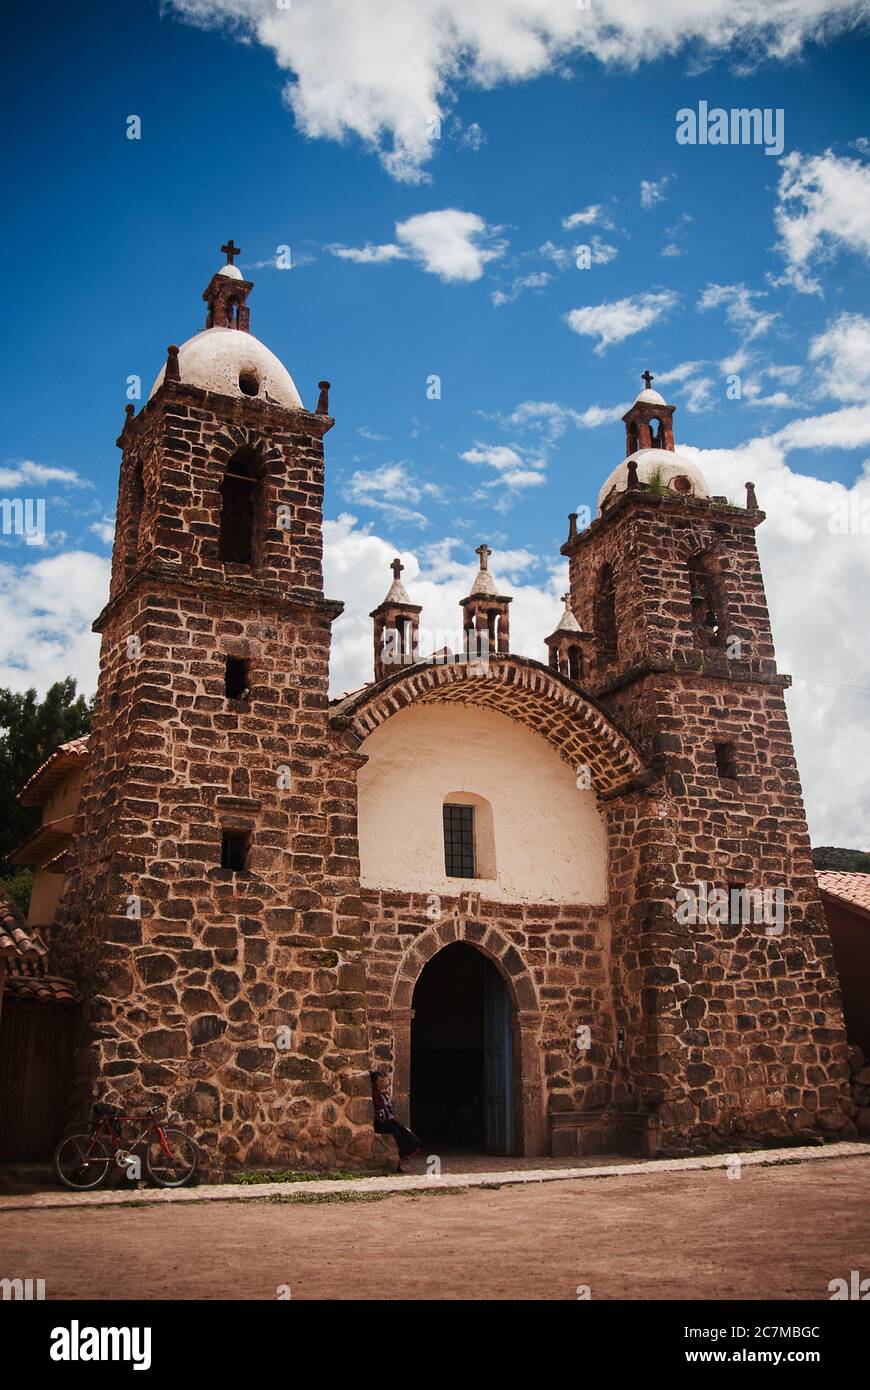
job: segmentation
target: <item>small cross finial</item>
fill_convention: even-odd
[[[563,595],[561,600],[564,604],[566,608],[570,608],[570,593],[565,593],[567,594]]]
[[[240,249],[234,243],[232,237],[227,243],[221,246],[221,252],[227,255],[227,262],[230,266],[234,264],[234,257],[240,253]]]
[[[404,567],[399,558],[395,558],[391,563],[392,572],[395,581],[399,580]]]
[[[642,379],[645,384],[645,389],[649,390],[654,379],[653,374],[648,369],[642,374]]]
[[[475,552],[480,558],[480,569],[485,572],[488,567],[488,559],[492,552],[485,543],[476,548]]]

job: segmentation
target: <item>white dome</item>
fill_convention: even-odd
[[[180,347],[178,360],[182,383],[229,396],[265,400],[292,410],[304,409],[301,398],[289,373],[276,356],[260,341],[244,330],[215,327],[201,331]],[[164,381],[165,366],[159,373],[149,394],[149,401]],[[251,389],[242,390],[240,375]]]
[[[598,511],[600,515],[603,502],[614,487],[621,492],[627,489],[629,461],[634,460],[637,464],[639,482],[648,482],[653,474],[660,473],[663,483],[679,495],[690,495],[702,498],[709,498],[710,494],[706,481],[699,468],[684,457],[672,451],[656,448],[649,448],[638,451],[618,465],[607,479],[600,491],[598,501]],[[673,486],[676,478],[688,478],[689,488]]]
[[[227,277],[242,280],[243,278],[241,271],[233,264],[228,263],[222,267],[217,273]]]
[[[644,403],[664,406],[666,403],[660,393],[650,388],[641,391],[636,398],[635,403]]]

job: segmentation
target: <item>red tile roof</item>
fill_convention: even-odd
[[[81,1003],[83,996],[73,981],[46,973],[48,949],[38,933],[28,928],[18,905],[0,888],[0,988],[10,1001],[37,1002],[58,1005]]]
[[[870,917],[870,873],[865,873],[830,871],[817,871],[817,878],[822,897]]]
[[[33,1002],[57,1005],[74,1005],[82,1002],[83,996],[77,985],[73,981],[55,976],[12,974],[6,979],[5,992],[8,998],[22,1002]]]
[[[30,777],[18,794],[18,800],[25,805],[42,805],[68,771],[87,762],[88,756],[88,734],[79,738],[60,745],[40,766]]]
[[[9,962],[44,960],[48,953],[47,948],[37,933],[30,931],[20,910],[15,902],[0,887],[0,958],[5,958]]]

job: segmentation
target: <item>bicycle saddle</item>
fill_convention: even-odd
[[[93,1108],[93,1112],[96,1116],[105,1117],[109,1117],[120,1116],[123,1112],[121,1108],[112,1104],[102,1103],[96,1103]]]

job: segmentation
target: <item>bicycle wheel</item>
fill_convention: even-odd
[[[103,1182],[109,1170],[111,1158],[105,1144],[91,1133],[74,1133],[61,1140],[54,1153],[54,1163],[56,1174],[63,1185],[76,1190],[86,1190],[95,1188]]]
[[[152,1135],[145,1152],[145,1167],[152,1181],[160,1187],[180,1187],[192,1179],[197,1169],[198,1153],[195,1143],[181,1131],[170,1129],[162,1129],[170,1153],[166,1152],[157,1134]]]

